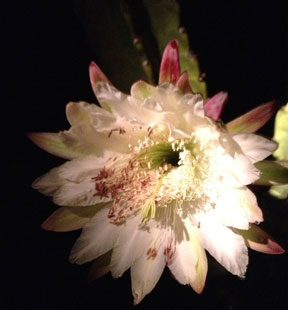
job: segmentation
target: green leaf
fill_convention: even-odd
[[[198,62],[196,57],[189,48],[188,37],[183,28],[180,28],[180,10],[177,1],[157,0],[159,1],[151,0],[142,0],[150,18],[152,32],[157,41],[160,52],[162,54],[168,42],[173,39],[177,39],[179,44],[179,51],[181,72],[187,71],[189,75],[189,81],[192,88],[193,92],[202,94],[206,98],[207,96],[206,83],[200,80],[200,72]]]
[[[92,206],[78,207],[62,207],[58,209],[54,212],[42,223],[41,227],[46,230],[50,231],[61,232],[65,232],[80,229],[102,208],[108,204],[106,203],[101,203]]]
[[[258,185],[272,185],[287,184],[288,182],[288,161],[279,161],[265,160],[254,164],[261,172],[260,178],[253,183],[253,184]]]
[[[242,230],[233,228],[233,230],[237,232],[246,240],[247,244],[250,248],[259,252],[265,253],[268,254],[281,254],[285,252],[285,250],[275,241],[274,241],[272,237],[255,224],[251,224],[249,228],[249,230]]]
[[[226,128],[229,133],[238,133],[242,132],[249,133],[254,133],[264,125],[273,115],[276,111],[278,107],[277,101],[272,101],[261,105],[241,116],[231,121],[226,124]]]
[[[61,136],[57,133],[51,133],[41,132],[39,133],[28,133],[28,136],[31,140],[33,142],[38,146],[44,150],[56,156],[66,159],[72,159],[80,156],[84,154],[83,153],[79,151],[70,148],[62,141]]]

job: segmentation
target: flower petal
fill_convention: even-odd
[[[184,238],[176,245],[176,251],[172,259],[172,263],[168,263],[168,266],[171,271],[173,275],[179,283],[186,285],[194,282],[196,277],[196,268],[195,266],[198,258],[196,253],[194,253],[194,248],[193,241],[189,235],[188,239]]]
[[[67,207],[62,207],[58,209],[54,212],[42,223],[41,227],[46,230],[58,232],[65,232],[80,229],[87,223],[88,223],[93,216],[103,207],[106,205],[104,204],[96,204],[98,205],[88,206],[84,208],[80,207],[79,208],[75,207],[71,208]]]
[[[261,209],[258,207],[256,199],[253,193],[245,187],[239,189],[237,188],[230,188],[224,187],[221,194],[217,200],[215,209],[211,210],[210,212],[213,217],[224,225],[229,227],[233,227],[241,229],[249,229],[249,222],[259,222],[263,220]]]
[[[86,155],[92,154],[99,156],[103,156],[103,150],[110,150],[116,152],[125,153],[129,152],[128,144],[132,144],[140,137],[136,134],[132,136],[128,134],[132,131],[132,126],[111,114],[111,113],[104,110],[93,104],[89,104],[85,102],[70,102],[66,107],[66,112],[68,120],[72,126],[69,131],[65,131],[60,133],[61,138],[65,144],[72,149],[81,152]]]
[[[109,109],[120,123],[126,121],[126,122],[139,127],[145,124],[149,124],[151,120],[155,121],[155,115],[157,118],[158,111],[155,111],[154,107],[155,107],[154,103],[159,105],[155,100],[149,97],[145,101],[141,101],[135,97],[125,95],[110,85],[106,83],[97,83],[97,98],[101,105],[104,103],[109,106]],[[142,130],[134,130],[133,132],[132,139],[139,132]],[[150,109],[146,108],[150,105]],[[151,87],[151,92],[153,89]],[[145,109],[143,108],[145,104]],[[134,89],[133,92],[134,95]]]
[[[278,107],[278,103],[275,101],[271,101],[261,105],[241,116],[231,121],[226,124],[226,129],[231,133],[238,133],[242,132],[249,133],[254,133],[264,125],[273,115],[276,111]]]
[[[233,138],[240,146],[244,154],[250,158],[253,163],[260,161],[271,155],[273,151],[277,148],[277,143],[274,142],[258,135],[252,134],[241,133],[239,134],[234,134]]]
[[[155,87],[141,80],[134,83],[131,88],[131,96],[139,100],[143,100],[142,101],[148,97],[154,92],[155,92]]]
[[[171,40],[167,45],[163,53],[160,69],[159,78],[159,84],[163,83],[164,82],[169,82],[173,84],[175,84],[179,78],[180,74],[179,56],[178,51],[178,41],[176,40]]]
[[[88,127],[90,125],[95,129],[101,132],[109,131],[114,127],[117,120],[115,116],[109,112],[101,108],[94,104],[90,104],[82,101],[83,102],[69,102],[66,106],[66,115],[68,120],[72,127],[83,127],[81,126]]]
[[[141,229],[140,225],[142,220],[139,214],[122,225],[123,227],[120,232],[114,247],[110,265],[111,273],[114,278],[121,277],[124,272],[138,259],[142,256],[144,256],[153,240],[153,230],[148,231]]]
[[[97,84],[100,82],[104,82],[112,85],[112,84],[101,70],[96,63],[92,61],[89,66],[89,72],[90,82],[94,93],[97,98],[97,95],[98,89]],[[110,112],[110,108],[109,105],[108,105],[103,102],[102,104],[99,102],[101,104],[102,108]]]
[[[187,72],[186,71],[182,73],[176,83],[176,87],[185,94],[188,93],[192,93],[192,89],[189,82],[189,77]]]
[[[197,236],[197,242],[195,239],[193,244],[198,257],[196,265],[196,275],[195,280],[191,283],[190,284],[196,293],[201,294],[204,288],[207,274],[208,266],[206,254],[204,249],[200,243]]]
[[[113,86],[106,82],[99,82],[95,85],[94,90],[94,92],[101,107],[105,109],[106,110],[111,112],[111,103],[118,103],[118,104],[122,102],[126,99],[127,95],[124,94],[117,89]]]
[[[113,248],[118,236],[121,226],[110,223],[108,217],[108,213],[110,205],[100,210],[95,216],[89,223],[85,225],[80,236],[77,240],[72,249],[70,255],[70,261],[73,263],[82,264],[90,261],[104,254]]]
[[[33,182],[32,187],[38,190],[45,195],[52,196],[55,203],[61,206],[86,206],[109,201],[111,199],[103,197],[96,196],[95,183],[92,178],[97,176],[100,170],[107,162],[108,153],[106,153],[107,157],[101,158],[94,156],[88,156],[81,158],[77,158],[51,170],[47,173]]]
[[[146,254],[137,259],[132,266],[131,270],[132,292],[134,297],[134,303],[135,305],[141,302],[144,297],[151,292],[157,283],[164,269],[165,265],[164,247],[165,245],[164,241],[166,237],[160,234],[155,238],[154,245],[148,250]],[[150,255],[152,251],[152,255]]]
[[[92,61],[89,66],[89,73],[90,81],[93,91],[96,86],[96,85],[99,81],[106,82],[111,84],[111,83],[106,76],[101,70],[96,63]]]
[[[259,223],[263,221],[263,214],[257,203],[257,200],[255,195],[252,191],[247,188],[246,188],[242,190],[239,198],[241,205],[245,210],[247,214],[249,222],[252,223]]]
[[[218,162],[219,166],[216,168],[221,170],[220,171],[223,178],[222,181],[224,186],[231,187],[239,187],[250,184],[254,182],[259,178],[260,174],[259,170],[255,167],[247,157],[241,154],[236,153],[233,159],[229,154],[225,154],[219,158]]]
[[[215,120],[216,121],[218,121],[222,113],[224,107],[227,102],[228,98],[228,93],[226,92],[221,91],[209,99],[208,99],[204,105],[205,115]]]
[[[79,150],[75,150],[66,145],[61,137],[58,133],[57,133],[38,132],[40,133],[29,133],[28,136],[37,146],[50,153],[56,156],[66,159],[72,159],[80,156],[84,154],[86,154]]]
[[[198,233],[196,229],[192,227],[191,223],[187,223],[185,226],[188,236],[181,237],[180,242],[176,246],[176,251],[172,259],[171,263],[168,263],[168,266],[172,273],[180,284],[190,284],[195,291],[200,294],[204,288],[207,272],[207,260],[205,252],[201,244],[200,243]]]
[[[288,161],[279,161],[266,160],[259,162],[255,163],[255,165],[261,172],[260,178],[254,182],[254,184],[259,185],[274,185],[287,184],[288,182]]]
[[[96,280],[100,278],[106,274],[110,271],[110,264],[112,252],[112,250],[111,250],[106,253],[95,259],[92,264],[89,271],[88,278],[91,281]]]
[[[206,215],[201,219],[200,226],[200,231],[203,243],[204,246],[213,257],[232,274],[244,277],[246,269],[248,262],[248,252],[243,238],[228,228],[214,221],[213,219]]]
[[[270,254],[281,254],[285,252],[285,250],[276,242],[273,239],[270,235],[265,232],[259,227],[257,225],[251,224],[249,230],[238,230],[237,228],[237,232],[242,235],[247,242],[248,246],[252,249],[263,253]]]

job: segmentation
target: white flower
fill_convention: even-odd
[[[82,264],[104,256],[108,259],[106,271],[110,270],[114,277],[119,277],[131,267],[132,290],[135,304],[139,303],[156,285],[166,265],[181,284],[190,284],[199,294],[204,288],[207,270],[206,250],[231,273],[240,277],[244,277],[248,262],[247,239],[241,231],[256,231],[263,237],[263,232],[250,224],[264,221],[254,194],[246,187],[259,178],[260,172],[253,164],[269,156],[276,149],[276,143],[252,133],[229,133],[224,127],[214,120],[211,105],[218,103],[217,116],[227,97],[221,93],[206,103],[201,96],[189,92],[184,94],[179,84],[166,82],[154,87],[141,81],[135,83],[132,87],[130,96],[125,95],[114,88],[96,65],[92,63],[90,69],[91,83],[101,107],[83,102],[68,103],[66,113],[72,128],[59,134],[32,134],[31,138],[46,150],[71,160],[61,166],[53,169],[33,183],[33,187],[45,194],[51,196],[56,204],[64,207],[55,212],[43,225],[45,229],[60,230],[84,229],[73,247],[70,257],[71,262]],[[284,252],[281,247],[274,243],[273,253]],[[178,47],[173,40],[165,50]],[[162,61],[162,81],[166,79],[165,75]],[[265,234],[266,240],[272,241]],[[269,252],[266,248],[261,251]]]

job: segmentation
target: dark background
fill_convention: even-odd
[[[94,283],[87,282],[88,265],[82,266],[71,265],[68,261],[69,251],[80,232],[54,233],[41,230],[40,225],[56,208],[47,198],[32,190],[30,185],[34,179],[64,161],[48,154],[34,146],[25,136],[25,132],[42,131],[56,131],[69,127],[65,117],[65,106],[68,101],[85,100],[91,102],[95,101],[88,79],[88,66],[91,60],[97,60],[82,24],[76,16],[74,1],[52,1],[12,1],[1,4],[2,12],[2,98],[1,102],[2,146],[2,170],[1,259],[1,309],[17,309],[27,307],[31,309],[127,309],[133,308],[129,271],[120,279],[114,280],[108,275]],[[221,90],[229,91],[229,102],[223,115],[224,122],[258,105],[275,98],[283,104],[287,101],[287,6],[275,0],[266,6],[251,1],[249,5],[242,2],[230,4],[188,1],[180,1],[182,12],[181,19],[189,34],[191,47],[198,56],[202,71],[206,73],[209,95]],[[203,294],[199,296],[189,287],[180,285],[166,270],[155,288],[136,309],[199,309],[286,309],[288,305],[288,255],[271,256],[250,251],[250,262],[245,281],[229,274],[210,258],[207,282]],[[264,213],[265,223],[261,224],[288,251],[288,203],[270,197],[265,190],[257,190],[258,199]],[[266,135],[273,135],[273,120],[261,131]],[[96,1],[102,9],[110,1]]]

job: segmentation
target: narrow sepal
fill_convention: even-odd
[[[254,164],[258,170],[259,169],[261,171],[260,178],[254,182],[254,184],[259,185],[271,185],[288,184],[288,161],[279,161],[265,160]]]
[[[148,97],[154,92],[155,88],[155,87],[149,84],[144,81],[141,80],[134,83],[131,88],[131,96],[137,99],[142,100],[146,99]]]
[[[259,129],[271,118],[278,108],[278,103],[275,101],[271,101],[261,105],[241,116],[227,123],[226,126],[227,131],[231,133],[237,133],[241,132],[252,133],[256,132]]]
[[[268,254],[281,254],[285,252],[285,250],[268,234],[255,224],[251,224],[249,230],[243,230],[235,229],[245,240],[248,246],[252,249],[257,251],[260,252]]]
[[[94,260],[90,268],[88,276],[89,281],[93,281],[98,279],[102,277],[107,274],[110,270],[110,263],[112,254],[112,250],[111,250],[106,253],[100,256]]]
[[[159,84],[163,83],[164,82],[169,82],[175,84],[179,78],[180,74],[179,56],[178,49],[178,41],[176,40],[171,40],[167,45],[163,53],[163,55],[160,68],[159,79]]]
[[[50,231],[61,232],[65,232],[80,229],[95,215],[98,210],[106,205],[102,203],[97,205],[82,207],[62,207],[58,209],[54,212],[42,223],[41,227],[46,230]]]
[[[228,93],[226,92],[221,91],[213,96],[214,97],[209,98],[204,105],[204,107],[205,115],[217,121],[219,120],[222,113],[224,107],[227,102],[228,98]]]
[[[56,156],[66,159],[72,159],[80,156],[83,155],[81,152],[74,150],[70,148],[62,141],[61,136],[57,133],[38,132],[40,133],[29,133],[27,134],[31,141],[35,143],[37,146],[50,153]]]
[[[93,91],[95,86],[98,82],[106,82],[110,84],[112,84],[111,83],[106,76],[98,66],[95,62],[92,61],[89,66],[89,73],[90,81]]]
[[[192,89],[189,82],[189,77],[187,72],[186,71],[182,73],[176,83],[176,87],[185,94],[188,93],[192,93]]]
[[[193,289],[196,293],[201,294],[203,290],[205,285],[208,268],[208,266],[206,254],[204,249],[200,243],[198,233],[194,232],[194,236],[192,240],[195,251],[197,254],[197,261],[195,266],[196,272],[195,278],[193,282],[191,283],[190,284]]]

